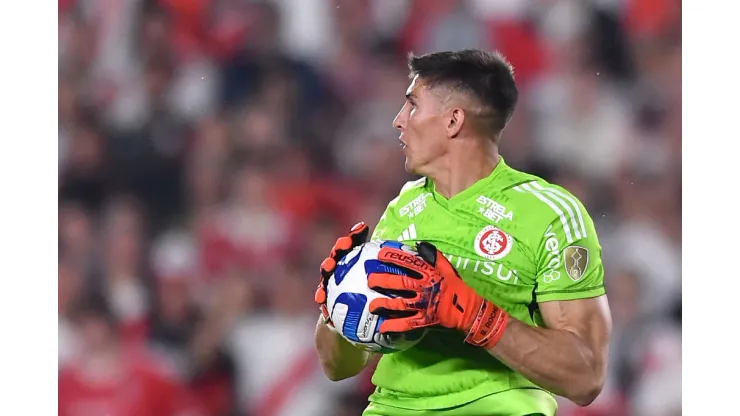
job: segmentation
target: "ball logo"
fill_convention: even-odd
[[[490,260],[498,260],[506,256],[511,250],[513,243],[511,236],[499,229],[493,226],[487,226],[478,233],[475,240],[474,247],[478,255],[479,255]]]

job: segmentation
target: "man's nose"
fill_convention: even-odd
[[[405,105],[399,112],[396,116],[393,121],[393,127],[397,129],[402,131],[405,126],[405,117],[404,115]]]

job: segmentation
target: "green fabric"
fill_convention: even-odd
[[[538,302],[596,297],[604,294],[601,250],[592,221],[582,204],[570,193],[537,177],[511,168],[502,159],[490,175],[449,200],[436,193],[432,182],[424,178],[405,184],[397,198],[391,201],[376,227],[372,238],[376,240],[398,240],[411,245],[422,240],[435,244],[456,268],[466,283],[482,296],[504,309],[515,318],[530,325],[543,325],[537,306]],[[383,356],[372,378],[377,388],[371,399],[375,406],[383,405],[408,409],[439,409],[457,406],[512,389],[540,389],[523,376],[511,370],[482,349],[464,343],[464,334],[444,329],[432,329],[421,342],[411,349]],[[533,413],[541,406],[538,399],[530,402]],[[527,409],[526,396],[521,406]]]
[[[554,416],[557,409],[557,404],[553,396],[546,392],[536,389],[515,389],[489,395],[459,406],[443,409],[423,410],[406,409],[399,407],[371,402],[361,416],[536,416]]]

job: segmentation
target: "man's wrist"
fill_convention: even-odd
[[[507,326],[510,317],[508,313],[494,304],[488,301],[483,301],[474,320],[470,330],[469,330],[465,340],[469,344],[487,349],[491,349],[500,341]]]

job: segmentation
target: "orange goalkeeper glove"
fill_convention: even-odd
[[[486,300],[465,284],[452,265],[435,246],[427,242],[420,242],[417,246],[418,256],[395,248],[386,247],[380,250],[379,260],[400,266],[410,271],[413,276],[405,276],[383,273],[373,274],[368,277],[368,284],[372,289],[403,294],[399,297],[374,299],[370,304],[370,311],[388,317],[380,326],[380,333],[399,333],[436,325],[461,331],[467,335],[465,341],[472,345],[489,349],[496,345],[501,338],[506,327],[509,317],[508,313],[491,302]]]
[[[333,323],[331,322],[326,304],[327,300],[327,291],[326,293],[327,282],[334,272],[339,261],[356,247],[362,245],[367,241],[369,234],[369,228],[364,222],[360,222],[352,227],[348,235],[341,237],[337,240],[332,248],[329,256],[321,263],[320,272],[321,276],[319,284],[315,293],[315,301],[319,306],[325,323],[333,328]]]

